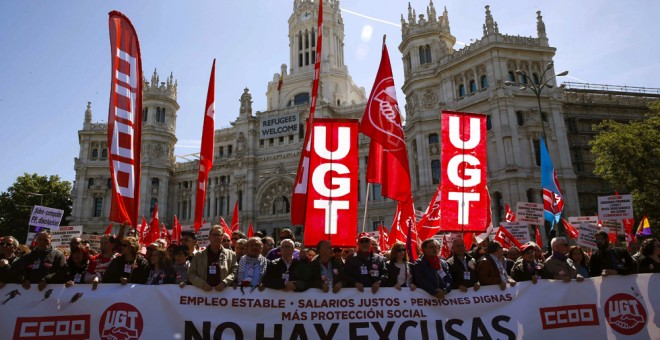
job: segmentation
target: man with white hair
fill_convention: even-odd
[[[569,265],[567,261],[567,254],[569,249],[568,240],[564,237],[554,237],[551,242],[552,254],[545,262],[545,270],[549,279],[561,280],[565,282],[570,282],[573,278],[580,282],[584,279],[581,275],[577,275],[575,268]]]
[[[304,288],[304,282],[300,281],[297,276],[300,265],[300,260],[293,257],[295,247],[295,243],[290,239],[285,239],[280,242],[281,257],[268,263],[265,274],[264,273],[263,283],[266,288],[275,289],[286,291],[301,290]]]

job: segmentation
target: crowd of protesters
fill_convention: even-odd
[[[108,283],[158,285],[167,284],[192,285],[205,291],[221,291],[230,288],[248,291],[270,289],[286,291],[302,291],[312,288],[335,292],[347,287],[375,293],[382,287],[421,289],[441,300],[453,290],[467,291],[489,285],[496,285],[503,290],[522,281],[530,281],[535,284],[542,279],[580,282],[589,277],[660,272],[660,242],[654,238],[645,238],[634,252],[611,245],[607,233],[600,231],[595,234],[597,249],[589,255],[563,237],[552,238],[550,250],[544,254],[537,243],[529,242],[518,248],[505,249],[499,242],[487,239],[468,250],[462,238],[452,240],[450,257],[440,257],[441,244],[433,238],[422,241],[419,259],[411,263],[405,243],[398,242],[382,254],[377,242],[367,232],[358,235],[355,249],[334,247],[329,240],[320,241],[315,248],[303,248],[290,229],[281,229],[277,244],[273,237],[258,233],[249,239],[241,232],[225,233],[223,227],[215,226],[210,229],[208,246],[200,252],[194,232],[182,232],[180,244],[167,244],[164,239],[142,246],[134,229],[123,227],[118,236],[103,235],[100,239],[100,249],[96,252],[78,236],[71,239],[67,255],[51,246],[51,235],[46,231],[38,232],[31,249],[21,246],[13,236],[2,237],[0,257],[0,289],[7,283],[20,283],[26,290],[35,283],[40,291],[50,284],[63,284],[67,287],[78,284],[92,284],[94,289],[100,284]]]

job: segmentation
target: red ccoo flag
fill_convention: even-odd
[[[112,221],[108,226],[104,233],[106,235],[111,235],[113,226],[113,225]]]
[[[382,183],[382,195],[397,201],[402,202],[412,198],[410,180],[409,164],[401,117],[399,110],[388,52],[384,37],[381,60],[377,75],[364,113],[360,123],[360,132],[370,137],[371,141],[367,173],[368,182]]]
[[[516,217],[515,213],[511,210],[508,204],[505,204],[505,222],[514,222],[516,221]]]
[[[500,242],[503,248],[511,248],[511,246],[515,246],[519,248],[523,245],[505,228],[501,226],[500,226],[497,231],[495,235],[494,240]]]
[[[234,211],[232,217],[231,228],[232,232],[235,231],[240,231],[239,212],[239,210],[238,201],[235,202]]]
[[[420,220],[417,224],[418,234],[421,241],[426,240],[439,232],[441,228],[441,224],[440,195],[441,189],[439,185],[437,189],[424,214]]]
[[[142,216],[141,224],[136,228],[136,231],[139,236],[141,244],[143,241],[146,237],[147,226],[147,222],[144,216]]]
[[[312,96],[310,102],[310,112],[307,122],[304,141],[293,190],[291,202],[291,220],[293,225],[302,225],[305,223],[307,202],[309,171],[309,165],[311,152],[312,136],[315,108],[317,100],[320,74],[320,68],[322,52],[322,43],[323,1],[319,1],[319,6],[317,26],[316,51],[313,82],[312,85]]]
[[[203,128],[199,163],[198,178],[196,192],[196,200],[195,211],[194,228],[196,232],[201,228],[203,211],[204,205],[206,201],[206,195],[208,175],[213,165],[214,149],[214,91],[215,59],[214,59],[211,72],[207,95],[203,124]]]
[[[388,240],[389,236],[386,227],[384,227],[381,223],[378,228],[379,234],[379,245],[381,249],[382,253],[390,249]]]
[[[139,42],[134,28],[129,19],[120,12],[112,11],[109,15],[109,26],[111,50],[111,72],[112,76],[108,118],[108,138],[109,152],[108,156],[112,186],[112,194],[110,214],[109,220],[120,223],[130,222],[131,226],[137,226],[139,213],[140,191],[140,178],[141,170],[140,166],[142,117],[142,68]]]

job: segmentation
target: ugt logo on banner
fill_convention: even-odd
[[[442,148],[441,215],[443,223],[441,230],[448,231],[482,232],[486,230],[489,205],[486,177],[487,173],[486,130],[485,115],[469,113],[442,111]]]
[[[327,239],[331,240],[333,246],[356,246],[355,237],[357,233],[358,183],[358,120],[315,119],[313,127],[313,137],[309,167],[310,180],[308,184],[308,195],[306,209],[304,241],[305,245],[315,245],[321,240]]]

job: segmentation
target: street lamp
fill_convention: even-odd
[[[553,86],[550,82],[558,76],[564,76],[568,75],[569,71],[564,71],[560,73],[556,74],[544,81],[546,75],[553,67],[555,63],[551,62],[546,65],[546,66],[538,81],[538,83],[534,81],[536,79],[530,79],[524,71],[520,70],[515,71],[515,75],[522,76],[526,83],[522,83],[517,81],[505,81],[505,86],[519,86],[521,91],[530,89],[536,97],[537,101],[542,131],[542,136],[544,140],[547,140],[546,136],[541,103],[541,94],[544,88],[552,88]],[[547,224],[545,229],[547,238],[549,230]],[[543,188],[541,184],[541,193],[543,192]]]
[[[43,200],[44,196],[55,194],[56,193],[50,192],[52,193],[47,193],[43,194],[39,193],[27,192],[26,194],[29,196],[39,196],[40,198],[40,206],[43,206]]]
[[[547,64],[545,69],[539,79],[537,84],[534,79],[530,79],[524,71],[520,70],[516,70],[515,73],[516,75],[523,76],[527,83],[523,83],[516,81],[505,81],[505,85],[510,86],[519,86],[521,91],[528,89],[532,91],[536,97],[541,121],[542,131],[542,137],[547,140],[545,132],[541,102],[541,94],[544,88],[552,88],[553,86],[550,82],[554,79],[559,76],[564,76],[568,75],[569,71],[564,71],[558,74],[556,74],[544,81],[543,81],[548,71],[550,71],[553,67],[555,63],[551,62]]]

